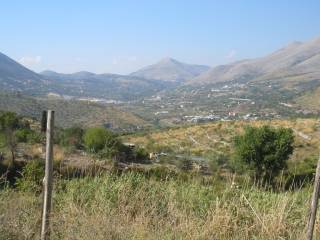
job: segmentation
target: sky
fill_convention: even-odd
[[[306,41],[320,36],[320,0],[314,0],[192,0],[108,0],[104,1],[92,0],[83,1],[79,0],[31,0],[25,1],[12,0],[0,2],[0,51],[31,69],[37,72],[50,69],[59,72],[70,73],[84,70],[99,73],[112,73],[127,74],[144,66],[152,64],[163,58],[170,57],[186,63],[205,64],[211,66],[228,63],[242,59],[260,57],[280,48],[293,41]]]

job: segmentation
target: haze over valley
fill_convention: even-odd
[[[122,111],[128,111],[152,125],[167,126],[190,122],[204,122],[225,119],[255,119],[276,118],[296,116],[318,116],[320,108],[314,102],[320,102],[318,94],[320,83],[320,38],[315,38],[305,42],[293,42],[267,55],[254,59],[241,60],[224,65],[210,67],[205,65],[189,64],[170,58],[165,58],[156,63],[142,68],[128,75],[122,75],[109,73],[99,74],[83,71],[70,74],[58,73],[52,70],[47,70],[36,73],[25,67],[4,54],[0,54],[0,79],[1,91],[7,94],[19,94],[34,98],[40,98],[44,101],[71,101],[90,102],[98,104],[112,105]],[[21,110],[21,114],[34,115],[26,110]],[[6,103],[6,110],[10,110],[10,104]]]

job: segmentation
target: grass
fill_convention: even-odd
[[[311,186],[307,184],[301,189],[285,191],[283,186],[273,191],[257,187],[243,176],[237,176],[234,186],[234,175],[228,172],[214,172],[209,176],[191,172],[164,171],[164,166],[157,168],[151,164],[140,169],[124,169],[122,174],[103,171],[81,178],[76,167],[55,173],[53,208],[51,218],[51,239],[120,239],[223,239],[303,239],[307,220],[311,193]],[[303,159],[317,154],[319,149],[320,123],[318,119],[297,119],[291,120],[216,122],[202,125],[173,128],[167,130],[147,132],[143,135],[139,134],[122,136],[129,142],[134,142],[147,148],[157,147],[161,146],[178,152],[204,156],[207,154],[221,152],[225,154],[232,154],[232,140],[236,133],[240,133],[247,124],[258,126],[266,124],[293,128],[296,134],[295,151],[289,164],[300,163],[293,167],[297,169],[298,173],[302,170],[312,173],[314,169],[313,161],[308,161],[304,164]],[[0,240],[39,239],[42,197],[38,190],[40,186],[31,188],[33,179],[36,175],[35,171],[31,171],[28,183],[26,175],[17,182],[26,181],[19,188],[6,187],[0,190]],[[88,161],[88,157],[70,153],[65,149],[55,146],[54,159],[60,164],[70,155],[75,162]],[[41,155],[41,146],[34,144],[27,149],[34,158]],[[320,230],[319,217],[315,231],[315,239],[320,239]],[[34,182],[40,184],[42,176]]]
[[[106,174],[93,178],[84,178],[69,180],[57,180],[55,183],[53,207],[51,222],[51,239],[188,239],[303,239],[309,204],[311,189],[307,188],[294,192],[278,192],[264,191],[246,183],[240,188],[231,188],[231,182],[214,179],[206,181],[201,177],[193,177],[183,181],[176,179],[158,180],[135,173],[128,173],[119,176],[112,174]],[[7,188],[0,192],[0,239],[38,239],[40,230],[41,196],[31,192],[23,192]],[[316,224],[316,239],[320,239],[320,225]]]

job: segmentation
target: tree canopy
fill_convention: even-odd
[[[278,128],[278,129],[267,126],[262,127],[247,127],[243,135],[240,135],[235,138],[235,143],[236,157],[241,163],[246,165],[249,169],[253,170],[256,178],[265,181],[272,181],[279,173],[279,172],[287,167],[287,161],[294,148],[293,147],[294,137],[292,129],[282,128]]]

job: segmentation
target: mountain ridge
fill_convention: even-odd
[[[149,65],[138,70],[130,74],[132,76],[136,76],[151,79],[176,82],[182,82],[194,77],[208,70],[209,66],[204,65],[190,64],[180,62],[175,59],[171,58],[165,58],[154,64]]]
[[[268,75],[271,79],[275,73],[278,77],[283,72],[283,75],[296,73],[318,72],[320,68],[320,38],[316,38],[306,42],[294,42],[290,43],[286,46],[267,55],[259,58],[244,60],[224,65],[219,65],[212,68],[206,72],[188,81],[189,84],[200,84],[235,81],[249,81],[258,78],[265,79]]]

